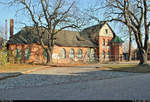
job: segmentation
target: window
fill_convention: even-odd
[[[74,57],[74,49],[70,49],[69,54],[69,58],[73,59]]]
[[[30,49],[29,48],[25,50],[25,58],[26,60],[29,59],[30,55]]]
[[[21,50],[20,49],[16,49],[16,57],[17,59],[21,59]]]
[[[108,29],[105,29],[105,33],[108,34]]]
[[[60,58],[66,58],[66,51],[63,47],[60,52]]]
[[[105,58],[105,51],[103,51],[103,56],[102,56],[104,60]]]
[[[82,50],[80,48],[78,51],[78,58],[81,59],[82,57]]]
[[[109,59],[110,57],[110,52],[108,50],[107,55]]]
[[[46,50],[44,50],[43,55],[46,60],[47,58],[47,54]]]
[[[107,42],[107,46],[109,46],[109,39]]]
[[[103,46],[105,46],[105,39],[103,39]]]

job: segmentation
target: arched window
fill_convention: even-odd
[[[21,50],[20,49],[16,49],[16,57],[17,59],[21,59]]]
[[[43,52],[44,59],[47,59],[47,53],[45,49]]]
[[[60,58],[66,58],[66,51],[63,47],[60,52]]]
[[[82,50],[80,49],[78,49],[78,55],[77,55],[80,60],[82,57]]]
[[[29,48],[25,50],[25,58],[26,60],[29,59],[30,55],[30,49]]]
[[[103,51],[103,56],[102,56],[104,60],[105,58],[105,51]]]
[[[70,49],[69,54],[69,58],[73,59],[74,57],[74,49]]]

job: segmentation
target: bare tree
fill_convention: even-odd
[[[147,59],[148,43],[149,37],[150,19],[149,20],[148,16],[150,12],[150,0],[105,0],[103,4],[104,7],[102,8],[106,10],[104,15],[107,21],[116,21],[121,23],[125,25],[129,30],[130,31],[134,33],[135,40],[138,48],[139,49],[140,57],[140,65],[147,64]],[[96,9],[98,9],[103,7],[100,7]]]
[[[147,64],[147,51],[148,47],[149,31],[150,22],[148,18],[149,9],[149,5],[148,4],[150,3],[149,0],[106,0],[107,2],[106,7],[108,8],[108,12],[109,16],[108,15],[109,20],[119,21],[120,22],[124,24],[130,29],[134,32],[135,39],[140,53],[140,63],[138,64]],[[144,42],[143,44],[142,37],[143,35],[144,37]],[[144,33],[143,31],[144,28]]]
[[[77,9],[75,6],[75,1],[63,0],[38,0],[38,3],[32,0],[14,0],[9,4],[20,4],[24,7],[19,10],[25,10],[30,16],[33,22],[34,26],[35,27],[38,34],[39,35],[40,43],[45,50],[46,50],[47,54],[47,64],[50,64],[52,61],[52,53],[54,45],[55,35],[59,32],[67,28],[76,28],[74,29],[80,28],[80,26],[84,23],[79,19],[80,15],[78,15],[77,10]],[[48,45],[44,45],[46,44],[42,41],[44,40],[43,37],[45,33],[40,33],[39,26],[41,26],[45,28],[48,32],[48,36],[47,34],[48,40]]]

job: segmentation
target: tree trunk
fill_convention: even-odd
[[[48,47],[46,53],[47,51],[47,65],[53,64],[52,63],[52,48],[49,49]]]
[[[132,54],[131,50],[132,52],[131,46],[132,48],[132,42],[131,33],[131,29],[129,27],[129,52],[127,53],[129,53],[128,57],[128,61],[131,61],[132,56],[131,52]]]
[[[143,49],[139,49],[140,57],[140,61],[139,65],[147,65],[147,52]]]

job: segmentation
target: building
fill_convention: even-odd
[[[80,32],[64,30],[55,35],[55,45],[53,49],[52,60],[53,63],[68,63],[87,62],[93,62],[97,61],[100,62],[117,61],[121,61],[123,52],[122,49],[122,45],[123,41],[116,35],[107,22],[102,21],[100,24],[89,27],[85,29]],[[25,27],[15,35],[14,36],[11,32],[11,37],[7,44],[8,49],[15,55],[18,57],[21,62],[28,63],[32,63],[30,62],[37,63],[45,63],[46,61],[46,53],[40,44],[36,31],[33,27]],[[44,43],[47,44],[47,38],[48,37],[44,36]],[[39,27],[41,34],[44,29],[43,27]]]

